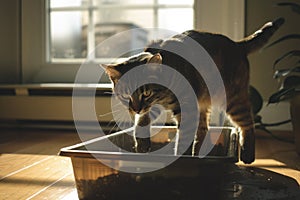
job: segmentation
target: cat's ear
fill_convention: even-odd
[[[162,64],[162,56],[158,53],[155,54],[149,59],[147,63]]]
[[[158,53],[157,53],[153,55],[148,59],[147,64],[151,64],[146,66],[148,67],[145,67],[144,72],[145,73],[150,77],[153,78],[157,79],[157,73],[159,73],[163,70],[162,69],[160,64],[162,64],[162,56]]]
[[[114,65],[100,64],[100,66],[104,69],[106,73],[113,81],[119,79],[121,77],[121,73],[118,71]]]

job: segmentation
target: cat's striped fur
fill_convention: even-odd
[[[235,124],[241,128],[242,132],[242,139],[241,160],[245,163],[250,163],[254,161],[255,157],[255,141],[253,121],[253,117],[251,111],[251,106],[248,95],[249,79],[249,63],[247,57],[248,54],[253,52],[265,45],[274,32],[283,24],[284,20],[281,18],[268,23],[249,37],[237,42],[233,41],[223,35],[191,30],[175,36],[169,39],[157,41],[146,48],[144,52],[138,55],[131,57],[123,63],[105,66],[106,72],[114,84],[117,84],[122,75],[131,69],[142,64],[151,63],[161,63],[169,66],[180,72],[189,82],[197,95],[200,115],[199,126],[195,139],[193,148],[196,155],[199,151],[202,141],[208,129],[208,120],[210,112],[211,98],[206,85],[200,74],[187,62],[182,58],[173,53],[163,50],[167,47],[175,43],[184,44],[187,37],[191,38],[203,46],[212,58],[219,70],[223,79],[226,92],[227,107],[226,112]],[[128,94],[128,87],[135,82],[134,78],[127,81],[129,82],[122,82],[120,87],[114,91],[118,98],[126,104],[125,102],[129,102],[129,109],[131,113],[139,113],[141,116],[137,122],[141,130],[137,130],[136,141],[136,150],[139,152],[147,152],[151,146],[149,138],[138,138],[138,131],[148,132],[150,120],[150,107],[155,104],[159,104],[172,111],[180,126],[181,118],[181,113],[179,104],[174,94],[166,88],[155,84],[151,84],[141,87],[131,94]],[[194,119],[185,119],[189,121]]]

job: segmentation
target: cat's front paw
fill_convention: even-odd
[[[149,138],[136,138],[137,143],[135,147],[135,151],[138,153],[145,153],[150,152],[151,148],[151,142]]]

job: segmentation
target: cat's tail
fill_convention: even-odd
[[[269,22],[267,23],[254,33],[249,36],[238,42],[237,43],[244,49],[247,54],[249,54],[258,50],[262,48],[268,41],[271,37],[285,21],[284,18],[279,18],[271,22]]]

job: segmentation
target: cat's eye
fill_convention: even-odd
[[[152,91],[148,90],[145,90],[143,93],[144,98],[145,97],[148,97],[152,95]]]

